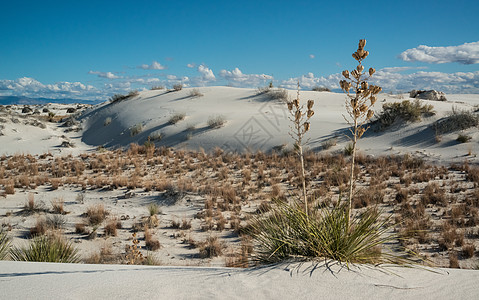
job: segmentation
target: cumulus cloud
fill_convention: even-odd
[[[473,72],[459,72],[453,73],[431,72],[420,71],[410,74],[402,74],[398,72],[391,72],[386,69],[378,70],[373,77],[372,83],[379,85],[385,90],[396,91],[401,91],[405,92],[414,89],[433,89],[445,92],[446,93],[479,93],[479,71]]]
[[[201,74],[201,78],[205,81],[215,81],[216,79],[216,78],[212,70],[203,65],[200,65],[197,70]]]
[[[35,98],[39,98],[39,97],[55,99],[66,98],[78,98],[90,100],[97,99],[101,96],[101,92],[95,87],[78,82],[60,82],[53,84],[44,84],[33,78],[24,77],[14,80],[0,80],[0,90],[14,96],[23,96]]]
[[[403,52],[399,56],[399,58],[405,61],[415,61],[439,64],[442,63],[454,63],[452,62],[463,64],[475,64],[479,63],[479,40],[478,42],[466,43],[458,46],[438,47],[430,47],[425,45],[421,45],[416,48],[409,49]]]
[[[120,77],[116,75],[111,72],[107,72],[93,71],[90,70],[88,73],[89,74],[98,75],[98,77],[103,78],[112,79],[116,79],[120,78]]]
[[[309,73],[301,76],[300,77],[290,78],[289,79],[280,81],[280,86],[285,88],[292,89],[297,89],[297,83],[299,82],[302,89],[311,89],[316,86],[326,87],[331,89],[335,89],[339,88],[339,80],[341,80],[341,76],[339,73],[330,75],[326,77],[320,76],[322,77],[316,77],[313,73]]]
[[[145,64],[141,64],[143,65],[138,66],[138,68],[146,70],[163,70],[167,68],[156,61],[153,61],[151,65]]]
[[[243,74],[239,68],[236,68],[231,71],[223,70],[219,71],[219,76],[226,80],[230,86],[239,87],[256,87],[260,85],[265,85],[266,81],[273,80],[272,76],[264,74]]]

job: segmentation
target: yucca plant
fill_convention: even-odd
[[[4,228],[0,228],[0,260],[3,260],[8,256],[10,244],[10,238],[9,240],[7,233],[2,229]]]
[[[369,85],[368,81],[375,72],[375,68],[370,68],[366,74],[362,62],[370,53],[364,50],[366,43],[366,39],[360,39],[357,51],[352,54],[353,58],[358,61],[358,65],[351,73],[347,70],[341,72],[345,79],[340,81],[340,86],[343,91],[347,93],[346,109],[350,119],[343,116],[351,127],[350,130],[351,135],[352,153],[350,173],[350,183],[347,209],[348,213],[348,223],[350,222],[352,201],[354,184],[354,172],[357,143],[369,127],[365,125],[372,118],[374,114],[372,107],[377,100],[376,96],[383,88],[373,85]],[[353,93],[350,92],[352,88]]]
[[[300,87],[298,81],[297,90],[297,98],[287,103],[288,109],[291,115],[289,119],[293,124],[293,126],[290,126],[291,132],[290,130],[289,134],[295,142],[294,147],[298,155],[300,162],[301,172],[302,194],[306,215],[308,215],[308,208],[306,188],[305,171],[303,149],[304,143],[304,135],[309,131],[310,127],[310,118],[314,115],[314,111],[312,109],[314,102],[313,100],[307,100],[307,110],[304,109],[304,105],[300,105]]]
[[[353,218],[352,222],[348,223],[349,214],[343,203],[328,209],[328,208],[312,211],[308,217],[297,202],[289,203],[276,201],[275,205],[268,216],[256,216],[250,221],[249,232],[256,243],[256,251],[253,259],[262,263],[272,263],[291,258],[303,258],[307,259],[326,258],[348,264],[353,263],[398,263],[403,264],[413,262],[391,252],[393,251],[382,251],[380,246],[386,243],[395,241],[400,237],[396,234],[388,232],[393,231],[388,218],[382,220],[379,210],[368,210],[363,214]]]
[[[71,263],[79,262],[78,249],[74,247],[72,243],[64,240],[58,236],[50,235],[46,235],[42,236],[38,236],[31,240],[29,245],[25,247],[13,247],[10,252],[12,259],[16,261],[48,262]]]

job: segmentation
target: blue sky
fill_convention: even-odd
[[[227,85],[254,88],[273,80],[275,85],[290,88],[299,80],[304,90],[316,85],[337,88],[341,70],[355,68],[352,55],[360,38],[366,38],[370,55],[364,64],[378,69],[376,82],[392,92],[433,88],[456,93],[479,93],[479,1],[234,1],[118,1],[3,1],[0,22],[0,95],[20,95],[34,97],[105,99],[116,93],[123,93],[133,89],[147,89],[155,85],[171,86],[177,82],[188,86]]]

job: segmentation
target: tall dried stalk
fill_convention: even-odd
[[[353,58],[358,61],[358,65],[350,74],[348,70],[341,72],[345,79],[340,81],[340,86],[343,91],[347,93],[346,108],[349,118],[343,116],[351,127],[349,129],[352,135],[350,138],[352,142],[352,155],[350,175],[350,181],[348,201],[348,226],[350,223],[354,182],[354,174],[356,150],[357,142],[363,135],[370,126],[365,126],[374,114],[371,108],[377,100],[376,95],[383,89],[379,86],[369,85],[367,81],[370,79],[375,72],[375,68],[369,68],[368,74],[364,72],[364,67],[361,62],[369,55],[369,52],[364,50],[366,39],[360,39],[357,51],[352,54]],[[353,94],[349,93],[352,88]]]
[[[312,109],[314,102],[313,100],[307,100],[307,109],[308,110],[304,111],[304,106],[300,104],[300,95],[299,91],[300,87],[298,81],[297,98],[292,101],[287,103],[291,116],[288,118],[293,122],[293,126],[290,126],[291,132],[290,130],[289,134],[295,142],[294,146],[300,160],[301,172],[302,191],[305,208],[306,217],[308,214],[308,208],[306,188],[303,146],[305,144],[304,139],[304,135],[310,128],[310,124],[309,119],[314,115],[314,111]]]

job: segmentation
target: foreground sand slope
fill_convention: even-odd
[[[477,287],[479,272],[474,270],[438,269],[434,272],[418,269],[391,267],[382,269],[366,267],[354,267],[350,270],[334,265],[329,269],[323,265],[315,269],[311,263],[289,265],[285,264],[255,269],[242,269],[195,267],[157,267],[118,265],[100,265],[33,263],[0,261],[0,287],[2,299],[131,299],[253,299],[477,299],[479,295]],[[384,273],[384,269],[395,274]]]

